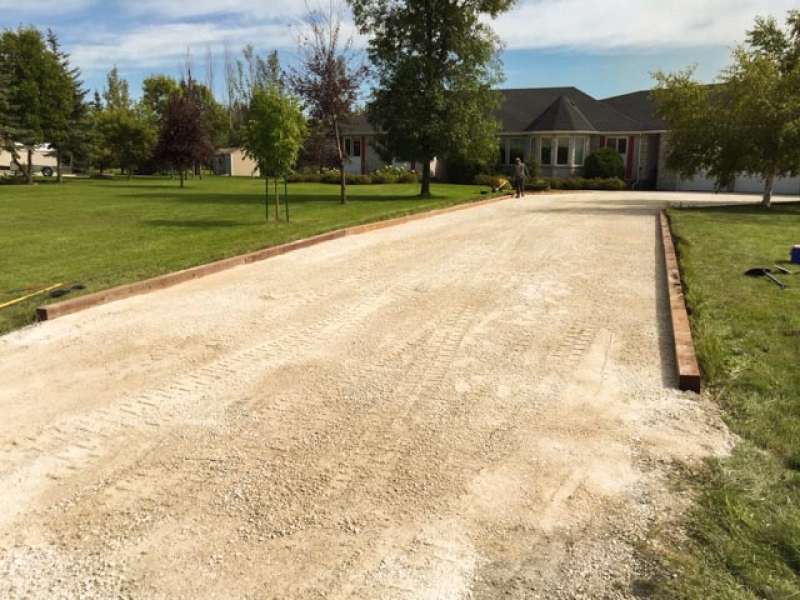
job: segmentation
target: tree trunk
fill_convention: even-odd
[[[33,152],[32,149],[27,149],[27,183],[31,186],[33,183],[32,157]]]
[[[422,178],[420,196],[427,198],[431,196],[430,189],[431,177],[431,173],[430,160],[423,160]]]
[[[274,181],[275,193],[275,219],[276,221],[280,220],[279,209],[280,204],[279,191],[279,184],[277,176]]]
[[[61,150],[57,148],[56,153],[56,157],[57,163],[56,167],[57,179],[57,183],[61,184],[63,182],[62,177],[62,157]]]
[[[338,119],[334,118],[333,125],[334,136],[338,154],[338,162],[340,174],[340,204],[346,204],[347,200],[346,195],[346,184],[345,163],[345,159],[342,141],[339,129],[339,124]],[[362,153],[366,150],[362,149]]]
[[[771,198],[773,191],[774,181],[775,177],[774,174],[770,174],[765,178],[765,182],[764,191],[762,199],[762,206],[766,208],[770,208],[771,204]]]
[[[180,188],[184,188],[184,178],[185,180],[184,173],[184,169],[180,168],[178,169],[179,173],[180,183]]]
[[[347,203],[346,192],[346,177],[345,166],[342,160],[339,165],[340,177],[340,204],[344,205]]]

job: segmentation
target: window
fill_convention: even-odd
[[[620,155],[626,155],[627,151],[627,141],[628,141],[626,137],[609,137],[606,141],[606,147],[610,147],[615,149]]]
[[[540,164],[545,165],[550,165],[552,162],[552,140],[549,138],[541,138]]]
[[[569,138],[557,138],[557,159],[556,164],[562,166],[569,165]]]
[[[355,157],[357,158],[361,156],[361,140],[357,138],[344,137],[343,142],[345,155],[349,157]]]
[[[515,138],[509,140],[509,164],[514,164],[517,158],[525,162],[525,149],[527,140],[523,138]]]
[[[575,137],[574,140],[574,166],[581,166],[584,164],[585,152],[586,141],[584,137]]]

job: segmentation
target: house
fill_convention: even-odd
[[[368,175],[386,166],[387,162],[380,157],[374,145],[375,130],[369,123],[364,115],[356,115],[348,120],[342,127],[342,143],[345,155],[348,157],[345,162],[345,170],[356,175]],[[396,167],[403,167],[409,170],[416,170],[420,165],[415,161],[392,160],[391,164]],[[436,179],[439,162],[436,158],[431,163],[431,176]]]
[[[716,191],[714,180],[702,175],[687,180],[665,167],[670,133],[667,126],[656,114],[654,101],[649,89],[598,100],[574,87],[550,87],[500,90],[503,100],[496,116],[500,124],[497,167],[510,168],[518,157],[527,162],[534,158],[539,162],[542,176],[565,178],[582,175],[586,156],[599,148],[612,147],[619,153],[625,166],[625,177],[628,188],[670,191]],[[345,131],[344,146],[349,158],[348,171],[361,174],[369,174],[384,165],[371,143],[375,132],[363,116],[357,116],[349,123]],[[764,181],[755,176],[740,175],[725,191],[744,193],[763,193]],[[774,194],[800,195],[800,177],[775,180]],[[432,175],[446,173],[446,164],[434,163]]]
[[[227,148],[216,151],[212,159],[212,170],[216,175],[225,176],[235,176],[258,177],[259,173],[257,162],[250,157],[246,156],[245,151],[240,148]]]
[[[540,163],[542,176],[566,178],[582,175],[586,155],[602,147],[609,146],[618,151],[625,166],[625,178],[630,187],[651,188],[656,187],[659,131],[656,123],[643,122],[616,108],[612,102],[599,101],[574,87],[555,87],[500,90],[504,100],[497,114],[500,125],[498,165],[510,166],[518,157],[527,162],[534,158]]]

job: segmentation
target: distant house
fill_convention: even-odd
[[[235,176],[258,177],[259,173],[257,162],[251,158],[246,156],[244,150],[240,148],[226,148],[217,150],[212,159],[212,170],[216,175],[225,176]]]
[[[598,100],[574,87],[553,87],[498,90],[504,99],[496,115],[499,122],[497,166],[509,168],[518,157],[527,162],[534,158],[540,163],[542,176],[566,178],[582,175],[586,156],[599,148],[612,147],[619,153],[625,166],[625,180],[629,189],[654,189],[668,191],[715,191],[715,181],[701,174],[691,179],[683,179],[665,167],[670,133],[667,126],[656,114],[654,101],[649,89]],[[369,174],[384,165],[373,146],[375,131],[363,116],[357,116],[345,127],[344,148],[349,157],[348,171],[360,174]],[[741,175],[724,191],[763,193],[764,182],[757,177]],[[776,180],[773,193],[800,195],[800,177]],[[432,175],[446,173],[446,164],[433,163]]]
[[[375,130],[363,115],[357,115],[348,120],[342,127],[342,145],[346,157],[345,166],[345,171],[358,175],[368,175],[388,164],[380,157],[374,145]],[[401,161],[395,160],[390,162],[394,166],[402,166],[410,170],[420,169],[420,164],[415,161]],[[431,177],[436,177],[439,164],[436,158],[431,163]]]

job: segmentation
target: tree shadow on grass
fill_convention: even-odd
[[[164,201],[187,204],[207,204],[265,205],[265,195],[243,194],[230,194],[196,193],[176,194],[160,194],[158,198]],[[348,196],[348,203],[344,205],[363,203],[379,203],[419,201],[421,202],[442,200],[446,197],[421,198],[415,195],[357,196]],[[290,204],[315,204],[335,206],[340,205],[339,195],[292,194],[290,189],[288,200]],[[274,194],[270,194],[269,199],[270,206],[274,206]],[[282,189],[280,198],[282,205],[286,200]],[[140,198],[142,194],[134,194],[135,197]]]
[[[200,219],[194,220],[178,219],[174,220],[164,219],[157,219],[155,220],[146,220],[141,222],[142,224],[155,227],[173,227],[188,228],[207,229],[225,227],[240,227],[253,226],[252,222],[224,220],[216,220]]]

